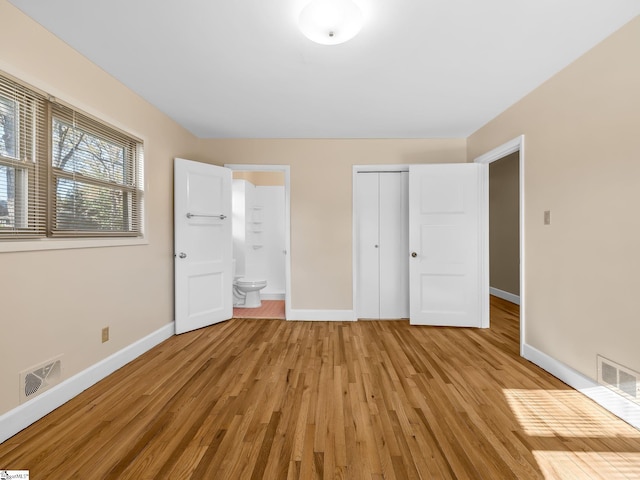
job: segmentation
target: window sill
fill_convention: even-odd
[[[73,239],[60,239],[46,238],[34,240],[8,240],[0,241],[0,253],[9,252],[35,251],[86,248],[98,248],[124,246],[149,245],[148,239],[144,237],[142,238],[95,238]]]

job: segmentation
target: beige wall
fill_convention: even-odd
[[[395,164],[464,162],[466,158],[466,143],[465,139],[429,140],[230,140],[202,140],[200,144],[201,157],[214,164],[234,163],[259,164],[283,164],[291,166],[291,227],[292,305],[293,309],[352,310],[352,166],[368,164]]]
[[[521,134],[525,135],[526,342],[592,378],[596,378],[596,353],[600,354],[640,372],[638,288],[640,221],[640,60],[640,16],[631,22],[471,136],[468,141],[468,158],[473,158]],[[551,210],[551,226],[542,225],[544,210]]]
[[[25,16],[4,0],[0,0],[0,69],[144,139],[146,171],[146,208],[149,245],[122,247],[7,253],[0,253],[0,336],[2,340],[0,368],[0,415],[18,405],[18,372],[60,354],[64,355],[64,379],[72,376],[173,321],[172,166],[174,156],[196,158],[196,139],[164,115]],[[111,341],[101,344],[101,328],[110,325]]]
[[[519,154],[516,152],[489,165],[489,227],[490,237],[489,241],[490,249],[490,286],[518,296],[519,292],[519,162]]]
[[[256,186],[285,186],[285,176],[284,172],[278,171],[233,171],[232,175],[234,180],[239,179],[243,179],[250,182]]]

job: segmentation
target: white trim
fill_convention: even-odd
[[[409,164],[388,164],[384,165],[353,165],[353,173],[366,172],[409,172]]]
[[[34,251],[55,250],[85,248],[97,248],[148,245],[151,242],[146,238],[123,238],[117,239],[113,238],[105,239],[65,239],[43,238],[38,240],[34,239],[28,240],[20,239],[0,241],[0,253],[7,252]]]
[[[490,279],[489,270],[490,266],[489,261],[489,169],[488,164],[479,163],[480,170],[478,177],[478,190],[479,220],[478,231],[479,237],[479,250],[478,254],[479,262],[479,283],[478,287],[480,292],[479,306],[480,312],[480,328],[490,328]]]
[[[157,345],[174,335],[175,331],[174,321],[152,333],[60,383],[40,395],[0,416],[0,443],[1,443],[73,398],[85,390]]]
[[[608,388],[597,383],[593,380],[574,370],[561,362],[529,345],[525,344],[522,348],[522,356],[570,386],[588,397],[609,411],[634,427],[640,430],[640,405],[637,404],[617,394]]]
[[[519,231],[520,243],[519,247],[520,265],[520,355],[525,356],[523,351],[526,340],[526,335],[525,280],[525,136],[521,135],[513,139],[474,159],[475,163],[489,164],[502,158],[512,153],[519,152]]]
[[[524,143],[524,134],[519,136],[495,148],[490,151],[475,158],[473,163],[489,164],[506,156],[521,150]]]
[[[358,284],[357,280],[358,274],[358,264],[357,257],[358,259],[357,238],[358,240],[357,231],[358,220],[357,213],[356,190],[356,179],[358,171],[357,167],[353,165],[352,172],[352,308],[354,313],[354,317],[357,318],[358,302]]]
[[[233,171],[270,171],[283,172],[285,179],[285,248],[286,252],[285,259],[285,318],[289,319],[292,314],[291,303],[291,225],[290,218],[291,214],[290,199],[291,198],[290,191],[290,165],[267,164],[263,165],[259,164],[224,164],[224,167],[231,169]]]
[[[517,295],[492,287],[489,287],[490,294],[513,303],[520,306],[520,297]]]
[[[353,310],[324,310],[302,309],[291,309],[287,318],[287,320],[314,321],[355,321],[356,319],[355,314]]]

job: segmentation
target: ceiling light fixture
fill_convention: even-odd
[[[330,45],[340,44],[349,40],[359,33],[363,24],[363,14],[359,7],[351,0],[313,0],[302,9],[298,20],[300,29],[307,38],[319,44]]]

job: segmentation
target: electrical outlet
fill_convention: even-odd
[[[544,210],[544,225],[550,225],[550,210],[546,210],[545,212]]]
[[[109,339],[109,327],[106,327],[102,329],[102,343],[104,343],[108,341]]]

